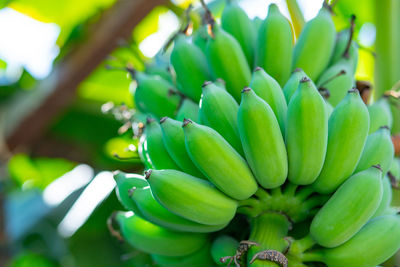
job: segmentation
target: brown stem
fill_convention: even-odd
[[[343,54],[343,57],[347,58],[348,60],[349,56],[349,52],[351,45],[354,33],[355,23],[356,16],[354,15],[351,16],[350,24],[349,35],[349,39],[347,45]]]

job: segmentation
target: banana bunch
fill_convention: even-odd
[[[337,33],[332,20],[331,9],[326,3],[315,18],[307,22],[295,44],[290,21],[285,18],[275,4],[271,4],[266,20],[250,20],[244,11],[233,1],[228,3],[218,24],[204,3],[204,24],[192,32],[188,27],[176,34],[170,58],[170,76],[146,72],[133,74],[137,84],[134,96],[137,108],[148,115],[140,141],[139,150],[145,169],[144,175],[115,172],[117,194],[126,211],[119,211],[110,216],[109,225],[112,235],[149,254],[157,266],[313,266],[313,262],[321,262],[329,266],[376,266],[391,257],[400,247],[400,218],[395,207],[391,207],[392,186],[400,175],[400,166],[395,158],[390,133],[393,119],[386,98],[380,99],[367,107],[355,86],[354,75],[358,59],[358,48],[353,39],[354,17],[349,28]]]

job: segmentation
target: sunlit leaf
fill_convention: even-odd
[[[133,107],[133,101],[132,96],[129,91],[129,85],[132,79],[129,76],[127,72],[119,70],[106,70],[103,64],[94,72],[83,82],[80,85],[78,89],[78,96],[83,99],[88,100],[96,101],[100,103],[111,101],[118,105],[124,103],[129,107]]]
[[[169,11],[169,9],[163,6],[158,6],[151,11],[135,28],[133,32],[133,37],[135,42],[139,43],[145,39],[145,38],[154,33],[159,29],[159,16]]]
[[[5,60],[0,59],[0,69],[5,69],[7,66],[7,62],[3,61]]]

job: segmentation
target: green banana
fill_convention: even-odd
[[[138,153],[142,163],[144,164],[144,168],[146,169],[150,169],[155,168],[152,163],[149,156],[147,149],[144,148],[147,146],[146,137],[145,135],[142,135],[139,140],[138,149]]]
[[[286,100],[286,103],[289,104],[289,102],[293,94],[294,94],[298,87],[301,79],[307,76],[302,69],[298,68],[296,68],[292,73],[290,77],[282,89]]]
[[[259,30],[263,22],[263,20],[262,19],[258,17],[254,17],[252,20],[253,27],[256,34],[258,35]]]
[[[361,156],[368,135],[369,125],[369,115],[366,107],[359,94],[357,89],[352,89],[334,110],[328,121],[328,142],[326,155],[323,167],[317,179],[313,184],[313,187],[316,192],[324,194],[334,192],[339,185],[353,173]]]
[[[382,181],[382,189],[383,189],[381,202],[380,202],[379,206],[375,212],[372,218],[377,217],[382,215],[386,212],[390,205],[392,200],[392,186],[389,177],[386,175],[385,175]]]
[[[189,97],[196,102],[200,101],[201,91],[201,85],[207,80],[211,78],[208,68],[206,57],[199,47],[188,41],[186,35],[178,35],[175,41],[173,51],[172,49],[170,60],[176,74],[178,85],[179,83],[178,89],[185,95]]]
[[[266,73],[261,67],[257,67],[254,72],[250,84],[250,88],[252,88],[256,94],[269,104],[273,111],[277,119],[283,136],[285,136],[285,128],[287,113],[287,106],[285,98],[281,88],[277,81]]]
[[[217,79],[213,82],[214,84],[215,85],[225,90],[226,90],[226,84],[224,80],[220,78]]]
[[[193,33],[192,38],[193,43],[202,50],[204,54],[206,50],[207,41],[209,37],[207,31],[207,25],[203,25],[199,27],[198,30]]]
[[[158,75],[168,82],[173,83],[173,78],[167,66],[159,66],[155,64],[150,65],[146,66],[146,73],[150,75]]]
[[[388,104],[387,98],[383,97],[371,105],[368,106],[368,109],[370,117],[370,129],[369,133],[372,133],[379,129],[379,128],[383,126],[387,126],[392,129],[393,119],[389,103]]]
[[[351,40],[353,37],[353,33],[354,21],[355,17],[352,17],[351,27],[347,29],[341,31],[337,34],[335,47],[331,58],[329,66],[331,66],[338,62],[343,56],[347,50],[349,52],[347,52],[352,62],[353,67],[352,69],[352,73],[355,73],[356,71],[358,60],[358,47],[357,43],[353,40]]]
[[[293,61],[292,68],[302,68],[312,80],[316,81],[328,65],[334,49],[336,32],[334,24],[332,20],[329,8],[324,6],[321,9],[315,18],[307,22],[298,39],[293,51]]]
[[[171,157],[180,168],[185,172],[199,178],[205,178],[204,176],[197,168],[191,160],[186,150],[184,133],[182,127],[182,123],[164,116],[160,121],[162,132],[162,138],[166,149]]]
[[[240,135],[247,161],[251,168],[259,184],[265,188],[275,188],[281,186],[286,180],[288,169],[287,155],[284,140],[280,131],[278,122],[271,108],[264,100],[259,97],[249,88],[245,88],[242,93],[242,99],[238,113],[238,122]]]
[[[334,110],[334,108],[329,102],[325,100],[327,111],[328,117],[329,119]]]
[[[170,90],[174,88],[173,84],[165,80],[158,75],[150,75],[143,73],[138,72],[134,75],[137,82],[137,87],[134,93],[134,98],[136,107],[142,112],[149,113],[159,118],[164,116],[168,116],[173,117],[175,113],[178,108],[180,102],[180,98],[178,95],[170,93]]]
[[[192,121],[197,121],[198,119],[199,107],[200,106],[189,99],[183,99],[181,106],[179,108],[175,118],[179,121],[183,121],[184,118],[188,118],[194,120]]]
[[[175,162],[170,156],[165,147],[163,141],[161,126],[154,120],[148,117],[144,133],[145,137],[144,145],[144,155],[146,155],[154,168],[159,169],[174,169],[178,170],[180,169]]]
[[[210,127],[200,125],[189,120],[185,120],[183,124],[186,148],[190,157],[194,163],[202,172],[216,187],[229,196],[235,199],[241,200],[246,199],[255,193],[258,187],[256,182],[246,162],[229,144],[223,137]]]
[[[165,256],[154,254],[152,254],[152,259],[158,264],[162,267],[204,267],[204,266],[211,267],[215,266],[212,258],[210,254],[210,244],[206,244],[204,247],[193,253],[189,255],[178,257],[173,257]]]
[[[215,24],[212,30],[213,36],[208,39],[206,50],[206,54],[209,65],[214,76],[222,78],[226,83],[226,87],[229,93],[235,98],[237,102],[240,102],[241,95],[241,90],[248,85],[251,79],[251,71],[245,56],[237,40],[231,35]]]
[[[239,43],[243,52],[246,57],[249,66],[254,66],[255,52],[255,45],[257,37],[257,31],[256,33],[252,22],[249,18],[244,10],[234,1],[227,4],[224,9],[221,19],[221,27],[227,32],[233,36]]]
[[[207,234],[177,232],[166,229],[150,222],[131,212],[120,212],[115,212],[114,220],[118,225],[121,233],[125,240],[136,249],[149,253],[153,253],[168,256],[181,256],[188,255],[198,250],[204,246],[208,240]]]
[[[288,178],[292,183],[302,185],[311,184],[318,176],[323,166],[327,147],[328,127],[328,120],[326,106],[325,102],[310,79],[303,77],[298,88],[290,100],[287,113],[286,143],[288,155],[289,170],[288,174]]]
[[[171,230],[177,231],[205,233],[218,231],[226,226],[226,224],[218,225],[206,225],[191,221],[186,219],[171,212],[154,199],[150,187],[146,187],[142,188],[133,188],[130,192],[131,201],[133,200],[139,209],[144,218],[145,218],[151,222]]]
[[[346,95],[346,92],[352,88],[354,84],[353,74],[351,71],[352,64],[348,58],[343,58],[324,71],[318,80],[317,84],[316,84],[319,89],[325,89],[329,91],[329,98],[327,99],[330,104],[335,107]]]
[[[139,210],[136,204],[129,196],[129,190],[134,187],[138,187],[139,188],[148,186],[147,182],[142,175],[134,174],[128,174],[120,171],[116,171],[112,174],[116,182],[116,187],[115,189],[117,197],[121,204],[128,210],[134,211],[136,214]]]
[[[363,150],[362,155],[356,168],[354,172],[359,172],[368,168],[369,166],[378,164],[381,165],[382,170],[383,174],[386,174],[390,167],[394,156],[394,149],[393,144],[391,140],[390,131],[387,127],[383,126],[375,132],[369,135]]]
[[[357,266],[373,267],[384,262],[392,256],[400,247],[400,220],[399,216],[387,215],[375,218],[369,222],[354,236],[350,240],[338,247],[316,251],[310,254],[308,258],[311,261],[322,261],[330,267]]]
[[[199,107],[200,105],[199,116],[199,123],[210,127],[217,131],[239,154],[244,155],[237,124],[237,119],[238,105],[234,98],[225,90],[215,84],[207,81],[203,86],[203,92]]]
[[[221,235],[216,238],[212,243],[211,248],[211,254],[213,259],[216,264],[221,265],[225,265],[227,264],[221,263],[220,259],[223,257],[235,255],[236,251],[237,250],[239,246],[239,242],[237,240],[230,236],[226,235]]]
[[[400,158],[394,157],[396,158],[393,158],[390,169],[389,170],[393,176],[394,176],[397,181],[400,181]]]
[[[290,76],[291,70],[293,47],[293,36],[291,24],[286,17],[281,14],[277,5],[275,4],[270,4],[269,6],[268,15],[262,24],[258,33],[256,55],[257,61],[257,66],[260,66],[282,86],[286,83]]]
[[[374,166],[352,176],[345,182],[339,188],[322,208],[318,212],[313,219],[310,228],[310,236],[320,245],[326,247],[336,247],[344,243],[357,233],[368,220],[373,216],[381,201],[382,195],[382,171],[379,166]]]
[[[237,201],[233,200],[222,193],[214,187],[209,182],[179,171],[173,170],[150,170],[146,172],[146,177],[151,188],[154,197],[158,201],[165,207],[172,212],[189,220],[208,225],[219,225],[226,224],[234,217],[237,206]]]

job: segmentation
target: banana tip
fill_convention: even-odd
[[[169,117],[165,116],[160,119],[160,124],[164,123],[168,118]]]
[[[385,129],[390,130],[389,126],[385,125],[383,126],[382,126],[378,129]]]
[[[379,164],[371,166],[373,167],[381,171],[382,171],[381,165]]]
[[[211,81],[206,81],[202,84],[202,88],[203,88],[212,83]]]
[[[300,81],[301,83],[310,82],[310,79],[307,77],[303,77]]]
[[[244,93],[248,92],[252,90],[250,87],[245,87],[242,91],[242,93]]]
[[[262,70],[262,68],[258,66],[254,69],[254,71],[258,71]]]
[[[300,68],[295,68],[293,71],[293,73],[298,72],[304,71]]]
[[[149,124],[155,121],[153,118],[149,117],[147,117],[146,120],[146,124]]]
[[[222,78],[218,78],[217,80],[216,78],[216,81],[221,83],[225,85],[226,85],[225,79],[224,81]]]
[[[146,180],[150,178],[152,171],[151,169],[147,170],[145,172],[145,178]]]
[[[184,118],[182,126],[183,127],[187,126],[189,123],[192,123],[192,120],[185,118]]]
[[[358,89],[354,87],[352,89],[348,90],[348,93],[359,93]]]

